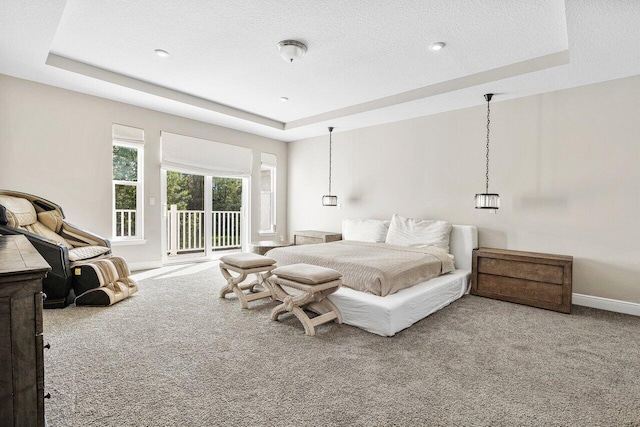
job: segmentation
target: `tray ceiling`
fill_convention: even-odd
[[[283,140],[294,140],[325,133],[329,123],[339,131],[483,104],[482,94],[489,91],[501,94],[496,101],[639,74],[640,58],[625,53],[635,49],[640,33],[633,23],[640,19],[640,5],[632,0],[611,2],[544,0],[533,2],[404,0],[396,2],[298,0],[263,2],[210,1],[196,0],[186,3],[166,0],[140,1],[53,0],[45,4],[35,1],[9,1],[0,23],[4,43],[0,47],[0,73],[12,75]],[[280,58],[275,44],[285,39],[297,39],[308,45],[309,51],[299,62],[287,63]],[[430,43],[445,41],[446,47],[437,53],[429,49]],[[171,54],[168,58],[157,57],[153,50],[162,48]]]

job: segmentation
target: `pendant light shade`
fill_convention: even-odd
[[[489,153],[490,131],[490,104],[493,94],[485,94],[484,96],[487,102],[487,129],[486,152],[486,171],[485,178],[486,176],[485,193],[480,193],[475,195],[475,209],[491,209],[495,210],[500,208],[500,196],[496,193],[489,193]]]
[[[322,197],[322,202],[323,206],[337,206],[337,196],[331,194],[331,180],[332,158],[332,135],[333,127],[329,127],[330,142],[329,147],[329,190],[328,194]]]
[[[324,195],[322,198],[322,202],[323,206],[337,206],[337,196],[331,195]]]
[[[491,193],[480,193],[475,195],[475,207],[478,209],[499,209],[500,205],[500,198],[499,194]]]

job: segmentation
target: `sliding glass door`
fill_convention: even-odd
[[[244,244],[245,230],[243,203],[248,182],[248,178],[218,177],[186,173],[182,171],[163,170],[165,210],[165,244],[164,261],[209,257],[220,251],[240,250]]]
[[[167,256],[174,257],[180,255],[206,255],[206,239],[204,191],[205,176],[182,173],[173,171],[166,171],[166,198],[168,207],[166,228],[167,232]]]

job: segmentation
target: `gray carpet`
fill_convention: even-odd
[[[384,338],[347,325],[328,324],[318,327],[317,338],[306,337],[296,318],[283,316],[281,323],[268,320],[273,303],[253,303],[253,309],[241,310],[237,301],[216,298],[223,281],[216,267],[188,274],[203,267],[180,267],[173,276],[141,280],[139,294],[110,308],[72,308],[45,311],[45,338],[53,347],[45,353],[46,388],[53,398],[45,404],[50,426],[361,425],[477,425],[640,426],[640,318],[579,307],[568,315],[477,297],[467,296],[391,338]]]

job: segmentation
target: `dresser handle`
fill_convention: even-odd
[[[44,399],[49,399],[51,398],[51,394],[50,393],[46,393],[44,396]]]
[[[45,349],[50,349],[51,347],[50,343],[46,343],[44,346]]]

